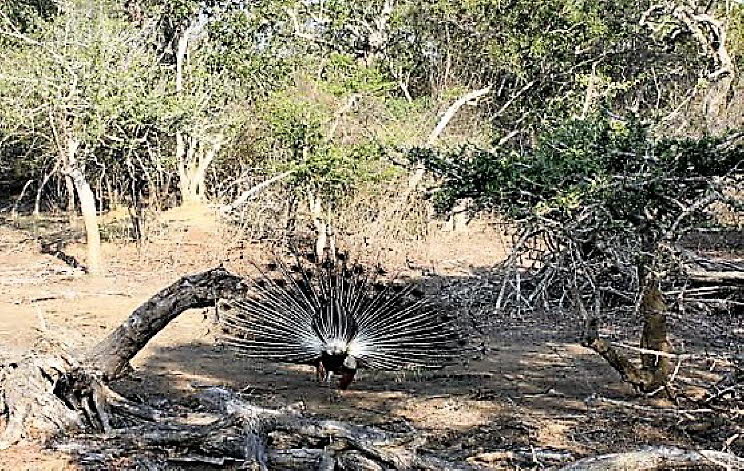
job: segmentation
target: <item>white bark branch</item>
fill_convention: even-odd
[[[243,205],[250,199],[262,191],[269,186],[286,178],[295,172],[291,170],[279,174],[249,189],[245,191],[232,203],[221,208],[222,212],[229,212],[239,208]]]
[[[437,125],[427,139],[425,147],[432,147],[436,142],[446,127],[462,106],[487,94],[491,91],[491,87],[489,86],[482,89],[476,90],[463,96],[450,105],[439,121]],[[409,179],[406,189],[393,207],[392,214],[395,214],[405,203],[421,182],[425,174],[425,167],[423,163],[419,163],[414,172]]]
[[[739,470],[744,469],[744,460],[732,454],[713,450],[689,450],[673,447],[652,447],[633,452],[608,454],[584,459],[564,467],[559,471],[622,471],[626,470],[649,471],[695,467],[697,469],[719,468],[733,470]]]
[[[426,142],[426,147],[432,147],[451,120],[463,105],[487,94],[491,91],[491,87],[489,86],[482,89],[476,90],[461,97],[452,104],[441,117],[439,122],[429,136]]]

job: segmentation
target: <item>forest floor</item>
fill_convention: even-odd
[[[427,449],[446,450],[449,456],[492,469],[533,469],[584,456],[637,449],[647,445],[673,445],[720,448],[720,443],[703,442],[676,429],[668,420],[660,420],[657,410],[671,405],[663,398],[637,396],[601,358],[579,344],[581,325],[573,316],[553,313],[499,314],[489,303],[497,286],[489,272],[505,255],[506,240],[490,228],[457,233],[442,233],[423,242],[400,243],[377,252],[385,264],[415,278],[425,272],[428,291],[440,294],[461,313],[485,312],[488,324],[479,355],[473,354],[467,365],[419,374],[362,373],[348,391],[338,392],[316,383],[310,368],[274,365],[241,359],[215,345],[214,310],[190,310],[161,331],[133,361],[134,374],[114,384],[114,388],[127,397],[150,402],[171,401],[187,403],[199,386],[224,385],[243,392],[248,399],[261,405],[278,406],[301,401],[309,414],[359,423],[384,425],[404,421],[428,436]],[[21,221],[0,223],[0,363],[31,348],[41,337],[62,342],[74,350],[90,346],[120,324],[138,305],[179,277],[224,263],[231,272],[250,274],[250,261],[264,261],[268,252],[264,244],[241,241],[206,215],[172,212],[160,222],[168,230],[141,244],[117,241],[104,243],[105,274],[90,278],[54,257],[40,253],[37,235],[47,236],[68,226],[66,218],[46,220],[44,224]],[[19,446],[0,452],[0,470],[59,470],[86,469],[72,457],[31,446]],[[704,363],[682,365],[679,377],[715,380],[725,370],[724,366]],[[707,348],[712,340],[692,329],[686,335],[687,344]],[[84,259],[84,245],[71,243],[64,252]],[[626,332],[627,341],[637,344],[637,331]],[[702,393],[690,385],[688,394]],[[687,335],[698,335],[698,343]]]

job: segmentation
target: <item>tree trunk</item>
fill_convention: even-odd
[[[319,260],[324,256],[325,251],[328,246],[328,225],[324,217],[322,207],[322,202],[320,198],[316,196],[313,192],[309,192],[308,199],[309,208],[316,232],[315,252]]]
[[[185,277],[162,291],[136,309],[123,324],[79,359],[65,352],[41,355],[31,352],[27,357],[0,367],[0,414],[7,413],[6,429],[0,437],[0,449],[22,440],[40,437],[45,438],[82,430],[106,430],[109,422],[109,402],[113,399],[114,403],[124,407],[133,407],[109,390],[103,383],[117,376],[140,349],[176,316],[189,308],[214,306],[218,297],[241,294],[245,287],[241,279],[220,267],[200,274]]]
[[[658,286],[650,286],[645,290],[641,307],[641,311],[644,317],[644,325],[640,345],[642,351],[640,368],[619,352],[606,340],[599,337],[598,332],[598,320],[588,314],[581,301],[575,293],[574,297],[580,311],[587,323],[584,335],[583,345],[593,350],[607,361],[609,365],[619,373],[622,379],[630,384],[639,391],[649,393],[664,389],[667,394],[672,394],[668,387],[669,376],[671,372],[670,353],[672,349],[668,337],[666,319],[668,309],[664,301]]]
[[[201,204],[204,196],[206,171],[223,144],[222,135],[218,134],[212,142],[207,146],[205,141],[194,137],[186,138],[183,131],[177,131],[176,136],[176,159],[179,175],[179,187],[184,205],[193,204]],[[178,40],[176,54],[176,69],[175,86],[177,95],[184,92],[184,71],[191,38],[199,34],[206,24],[204,20],[200,18],[193,21],[186,29]]]
[[[179,179],[178,183],[182,201],[184,205],[190,202],[196,201],[195,189],[193,188],[191,175],[192,171],[189,166],[193,156],[194,148],[190,138],[187,145],[187,140],[181,132],[176,132],[176,160],[178,168],[178,173]]]
[[[86,233],[87,259],[87,266],[89,274],[96,274],[100,273],[102,268],[101,257],[101,242],[94,196],[90,186],[80,170],[74,170],[72,175],[80,202]]]
[[[642,313],[644,317],[644,323],[640,347],[647,350],[668,353],[672,350],[667,331],[667,315],[668,309],[663,299],[661,292],[657,286],[647,290],[642,301]],[[665,355],[643,354],[641,358],[643,369],[648,374],[649,382],[643,386],[644,392],[650,392],[658,388],[665,387],[672,369],[669,357]]]
[[[101,272],[101,248],[100,233],[98,224],[97,213],[94,195],[90,185],[84,175],[77,157],[78,141],[73,138],[67,139],[66,162],[67,167],[65,171],[66,179],[70,179],[73,183],[79,199],[86,232],[87,260],[87,269],[90,274],[96,274]]]
[[[34,203],[33,216],[38,217],[40,213],[41,201],[42,196],[44,188],[50,177],[50,174],[46,174],[41,180],[37,189],[35,198]]]
[[[75,201],[75,185],[73,180],[69,174],[64,176],[67,198],[66,211],[71,219],[73,218],[76,212]]]
[[[716,470],[721,469],[744,469],[744,460],[728,453],[712,450],[687,450],[679,448],[659,446],[660,447],[650,447],[638,451],[622,453],[616,453],[583,459],[560,469],[560,471],[624,471],[628,470],[643,471],[650,471],[676,469]]]
[[[212,162],[223,145],[222,136],[218,135],[213,142],[208,144],[195,138],[187,139],[188,145],[187,147],[180,133],[177,136],[177,152],[179,175],[179,188],[181,192],[183,204],[199,204],[203,202],[207,169]]]

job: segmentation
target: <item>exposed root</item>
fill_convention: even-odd
[[[117,459],[125,458],[158,467],[178,462],[218,464],[235,463],[261,470],[276,469],[323,469],[374,470],[439,469],[468,470],[477,469],[465,464],[452,463],[440,458],[417,456],[416,449],[422,442],[413,431],[396,433],[374,428],[306,417],[290,408],[276,410],[255,406],[243,400],[234,392],[221,388],[208,388],[198,398],[211,411],[189,418],[165,417],[158,423],[143,423],[125,428],[116,428],[100,434],[79,435],[56,445],[57,450],[77,455],[81,462],[94,466],[105,467]]]
[[[88,402],[91,398],[82,391],[62,390],[58,387],[76,365],[73,359],[64,355],[37,356],[31,355],[18,362],[5,365],[0,372],[0,400],[7,417],[6,428],[0,436],[0,449],[4,449],[11,445],[24,440],[31,440],[55,435],[62,432],[72,432],[84,430],[87,419],[86,415],[74,407]]]

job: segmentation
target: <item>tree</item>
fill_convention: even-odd
[[[0,36],[14,44],[0,59],[0,69],[4,71],[0,78],[0,125],[4,134],[15,136],[40,153],[54,156],[54,166],[74,187],[85,223],[88,253],[87,265],[90,272],[97,272],[101,269],[99,232],[95,197],[89,179],[89,167],[94,164],[100,143],[110,140],[127,139],[127,130],[144,120],[155,99],[153,76],[157,76],[158,65],[147,45],[147,38],[122,19],[121,13],[106,4],[94,5],[88,2],[59,2],[59,15],[26,33],[7,20],[3,23]]]
[[[595,319],[585,311],[587,326],[587,344],[604,356],[629,382],[646,393],[665,386],[670,370],[667,358],[647,354],[651,351],[668,352],[666,308],[658,286],[675,282],[673,274],[683,269],[677,242],[685,232],[715,218],[714,203],[729,200],[724,189],[743,180],[744,144],[741,133],[698,139],[652,138],[647,125],[635,119],[622,120],[601,115],[571,120],[540,136],[535,147],[522,150],[499,148],[492,150],[469,148],[446,152],[414,149],[413,156],[424,160],[441,182],[435,197],[439,208],[451,208],[458,200],[471,199],[474,210],[490,209],[517,222],[517,243],[505,266],[513,270],[518,280],[512,299],[515,308],[539,308],[550,310],[572,299],[582,310],[585,298],[592,305],[612,309],[640,307],[645,320],[641,346],[645,351],[643,368],[638,370],[597,339]],[[518,260],[528,265],[519,267]]]
[[[249,115],[248,111],[252,102],[285,82],[287,55],[281,51],[281,39],[265,19],[272,12],[271,1],[247,6],[242,2],[228,0],[220,2],[183,0],[178,2],[146,2],[144,14],[158,24],[160,40],[158,46],[166,63],[172,66],[172,73],[165,75],[170,81],[168,88],[173,94],[169,131],[174,141],[173,149],[182,203],[201,203],[207,194],[206,181],[207,171],[217,158],[222,148],[238,135]]]
[[[733,87],[736,82],[736,67],[734,58],[729,51],[730,42],[727,36],[728,28],[724,21],[716,18],[716,11],[710,12],[710,5],[699,5],[666,1],[650,5],[641,18],[641,24],[647,26],[656,40],[670,49],[687,48],[697,48],[699,61],[699,78],[702,83],[702,114],[706,121],[705,130],[714,133],[726,130],[726,120],[721,120],[732,99]],[[744,14],[741,6],[734,5],[731,10],[723,13],[735,18]]]
[[[344,82],[349,76],[343,76],[318,82],[307,76],[301,77],[296,85],[274,93],[259,103],[256,115],[258,119],[254,146],[259,155],[270,158],[274,166],[285,173],[293,200],[306,202],[317,233],[316,251],[320,256],[325,249],[334,247],[333,229],[338,214],[358,190],[383,182],[394,174],[394,168],[386,158],[386,149],[375,137],[359,131],[360,127],[355,123],[352,109],[357,103],[370,98],[363,90],[366,78],[373,82],[379,76],[367,77],[355,86],[355,92],[346,91]],[[315,101],[303,96],[309,89]],[[342,96],[334,97],[329,90],[337,91]],[[343,122],[353,128],[358,132],[343,127]]]

